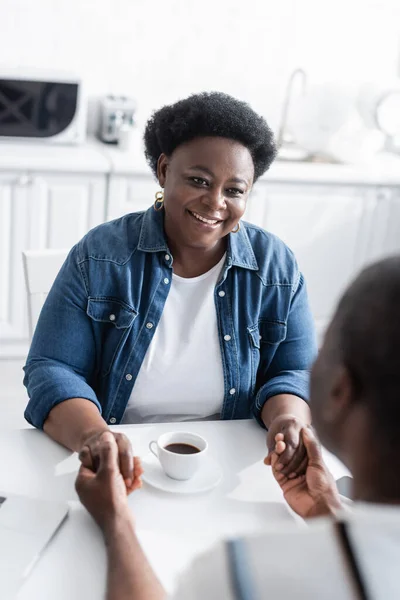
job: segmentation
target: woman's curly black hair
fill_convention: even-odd
[[[147,123],[144,135],[145,151],[146,158],[153,172],[157,177],[157,164],[159,156],[163,153],[169,157],[178,146],[197,137],[212,136],[222,137],[238,141],[248,148],[253,160],[255,172],[254,182],[269,168],[275,157],[276,149],[273,134],[263,117],[259,116],[248,104],[223,93],[217,92],[202,92],[157,110],[152,116]]]

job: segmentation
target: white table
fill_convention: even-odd
[[[210,454],[219,461],[224,474],[222,483],[211,492],[196,496],[182,496],[158,491],[145,484],[142,489],[131,496],[129,501],[136,520],[138,534],[149,558],[164,585],[170,589],[178,573],[195,555],[220,537],[259,531],[278,519],[286,521],[294,518],[283,501],[281,492],[270,471],[262,462],[266,454],[265,433],[254,421],[214,421],[206,422],[121,426],[113,429],[124,432],[131,440],[136,454],[143,456],[148,453],[148,443],[165,431],[182,429],[198,433],[208,440]],[[18,595],[18,600],[99,600],[105,593],[106,558],[101,533],[90,517],[77,501],[74,484],[79,463],[77,457],[49,439],[43,432],[28,430],[0,431],[0,492],[69,501],[71,514],[49,545]],[[327,462],[336,478],[348,473],[332,455],[326,455]]]

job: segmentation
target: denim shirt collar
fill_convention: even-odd
[[[145,212],[141,228],[138,246],[138,250],[146,252],[169,252],[168,246],[164,233],[164,210],[157,211],[152,207]],[[228,241],[228,245],[227,260],[228,266],[236,266],[251,270],[258,270],[258,264],[247,233],[244,223],[242,221],[240,230],[236,233],[229,234]]]

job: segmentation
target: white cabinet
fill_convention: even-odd
[[[306,278],[311,306],[319,334],[321,334],[330,318],[341,293],[366,261],[366,250],[368,246],[369,224],[376,207],[376,198],[374,189],[361,186],[328,186],[297,184],[282,184],[259,184],[250,201],[246,215],[247,219],[263,227],[280,237],[294,252],[300,267]]]
[[[400,187],[380,190],[381,198],[382,201],[378,204],[386,203],[387,207],[387,213],[388,217],[386,230],[384,235],[383,244],[385,255],[400,254]],[[378,202],[379,200],[379,194],[378,196]]]
[[[68,248],[78,241],[88,230],[105,220],[106,192],[106,177],[99,175],[82,175],[34,173],[0,172],[0,356],[12,356],[25,354],[28,342],[26,296],[23,276],[21,252],[26,249]]]
[[[118,218],[126,214],[139,211],[146,210],[155,202],[155,193],[161,189],[156,181],[149,176],[133,176],[111,175],[109,182],[108,197],[107,216],[107,220]]]
[[[105,221],[106,211],[106,176],[95,176],[42,174],[38,173],[32,179],[30,198],[30,207],[32,224],[30,244],[35,248],[66,248],[70,247],[86,234],[88,230]]]
[[[369,223],[369,243],[365,253],[368,262],[372,262],[394,254],[400,254],[400,187],[383,187],[376,187],[375,194],[375,209]]]

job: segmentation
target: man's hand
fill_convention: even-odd
[[[107,429],[97,432],[86,439],[82,448],[79,454],[79,458],[81,462],[86,468],[96,472],[99,466],[100,456],[100,449],[102,442],[104,433],[107,432],[114,437],[117,447],[117,461],[122,476],[125,482],[127,493],[129,494],[136,489],[142,486],[141,476],[143,472],[139,459],[134,459],[131,443],[127,437],[121,433],[113,433]]]
[[[104,533],[115,524],[116,517],[126,517],[129,512],[127,497],[128,492],[119,465],[118,445],[114,435],[109,431],[105,431],[99,436],[96,449],[98,460],[96,472],[82,464],[79,471],[75,486],[79,497],[82,503],[93,517]],[[139,458],[135,457],[135,472],[142,474],[142,469]]]
[[[276,444],[275,449],[263,462],[272,466],[273,474],[283,491],[285,499],[291,508],[304,519],[323,515],[334,514],[342,508],[336,484],[332,475],[324,463],[319,445],[311,429],[307,427],[301,430],[301,437],[306,453],[305,474],[293,476],[284,474],[283,470],[278,468],[280,457],[285,451],[286,447],[283,434],[277,434],[275,440]]]
[[[280,471],[286,476],[292,476],[304,474],[307,462],[307,454],[300,432],[306,426],[299,418],[291,414],[284,414],[275,418],[270,425],[268,429],[267,439],[268,455],[265,461],[265,464],[271,465],[271,458],[275,449],[276,436],[282,433],[285,444],[284,448],[279,455],[279,460],[276,461],[275,470]]]

